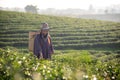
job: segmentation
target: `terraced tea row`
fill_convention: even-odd
[[[62,17],[49,16],[33,14],[26,13],[10,12],[4,11],[0,11],[0,47],[6,46],[25,47],[27,48],[28,46],[28,42],[29,38],[28,37],[28,33],[31,31],[39,31],[40,29],[40,24],[43,22],[48,22],[49,25],[51,29],[50,28],[50,33],[52,37],[53,42],[55,49],[71,49],[71,48],[75,49],[86,48],[99,47],[106,48],[104,47],[113,48],[118,48],[120,43],[120,23],[109,22],[93,20],[80,19],[76,18]]]

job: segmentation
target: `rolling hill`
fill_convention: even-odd
[[[60,17],[52,16],[42,15],[27,13],[14,12],[6,11],[0,11],[0,47],[10,46],[28,48],[28,39],[29,41],[28,35],[29,37],[28,33],[31,31],[36,31],[40,30],[40,25],[42,22],[46,22],[49,24],[50,28],[50,33],[52,37],[53,42],[55,49],[61,49],[59,50],[66,49],[96,49],[94,48],[103,49],[110,49],[119,50],[120,46],[120,23],[110,22],[97,20],[87,19],[82,19],[66,17]]]

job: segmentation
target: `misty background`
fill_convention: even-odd
[[[44,2],[37,0],[31,0],[27,2],[28,1],[23,2],[25,1],[21,0],[21,2],[19,2],[16,0],[0,0],[0,10],[12,11],[23,12],[28,12],[38,14],[50,15],[59,16],[75,17],[78,18],[93,19],[109,21],[120,22],[120,1],[118,0],[110,0],[112,1],[107,0],[103,1],[105,0],[92,0],[90,1],[86,0],[84,1],[80,0],[76,0],[70,1],[64,0],[58,1],[60,0],[51,0],[51,3],[49,0],[45,0]]]

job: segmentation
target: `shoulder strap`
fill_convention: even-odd
[[[49,46],[51,42],[50,38],[50,35],[48,35],[48,42]]]

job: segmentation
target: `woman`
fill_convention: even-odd
[[[40,34],[37,34],[34,41],[34,53],[38,58],[51,59],[51,54],[55,53],[54,52],[52,44],[51,38],[49,34],[49,27],[47,23],[42,23],[42,26]]]

